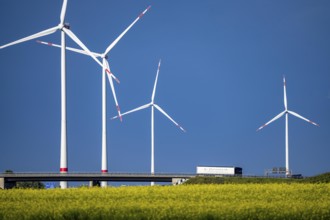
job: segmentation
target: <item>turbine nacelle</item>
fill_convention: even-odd
[[[58,24],[58,26],[57,26],[59,30],[63,30],[61,29],[65,28],[69,30],[70,30],[70,24],[68,23],[60,24],[62,23]]]
[[[67,29],[70,29],[70,24],[69,23],[65,23],[63,26]]]

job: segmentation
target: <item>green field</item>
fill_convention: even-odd
[[[256,184],[220,184],[165,186],[141,186],[98,188],[80,188],[63,190],[59,189],[41,190],[27,189],[0,190],[0,219],[330,219],[330,183],[315,184],[309,183],[278,183]]]

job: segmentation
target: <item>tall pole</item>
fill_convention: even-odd
[[[67,159],[67,143],[66,122],[66,51],[65,34],[62,30],[61,33],[61,46],[62,44],[61,51],[61,138],[60,159],[60,173],[66,173],[68,172]],[[61,181],[59,186],[63,189],[67,189],[67,182],[65,181]]]
[[[286,176],[288,177],[290,175],[289,164],[289,149],[288,134],[288,114],[286,111],[286,124],[285,135],[286,139],[285,137],[286,150],[285,148],[286,154]]]
[[[153,176],[154,172],[154,107],[152,104],[151,109],[151,173]],[[154,182],[151,182],[152,187],[154,184]]]
[[[106,128],[107,130],[106,123],[106,74],[107,74],[105,70],[105,58],[103,58],[103,62],[102,81],[102,164],[101,171],[102,173],[106,173],[108,172],[107,165],[107,147]],[[102,187],[107,187],[107,183],[106,181],[102,181],[101,184]]]

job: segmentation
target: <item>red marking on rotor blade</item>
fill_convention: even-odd
[[[60,168],[60,172],[68,172],[68,168]]]
[[[117,83],[121,83],[120,82],[107,68],[106,71],[106,72],[111,75],[113,75],[115,80],[116,80]]]
[[[146,10],[139,15],[138,18],[141,18],[146,12],[148,10],[152,7],[150,6],[152,5],[148,6]]]
[[[120,80],[119,82],[118,78],[114,77],[114,78],[118,84],[120,84]],[[112,75],[114,76],[113,73]]]
[[[320,126],[318,124],[312,121],[308,121],[311,123],[317,126]]]
[[[122,115],[120,113],[120,109],[119,105],[116,106],[118,113],[118,115],[120,119],[121,122],[122,120]]]
[[[107,173],[109,171],[107,170],[101,170],[102,173]]]

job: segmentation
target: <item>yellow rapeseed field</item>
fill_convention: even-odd
[[[59,189],[43,190],[22,189],[0,190],[0,219],[330,219],[330,184],[321,184],[293,183],[291,184],[244,184],[202,185],[160,186],[141,186],[98,188],[75,188],[63,190]]]

